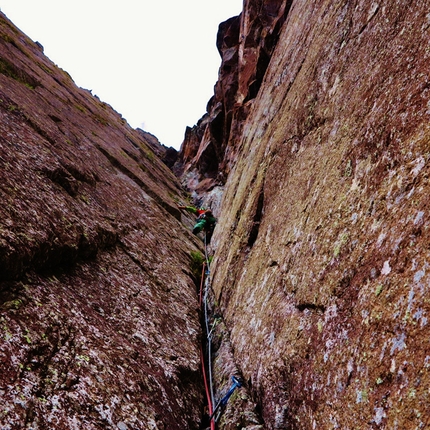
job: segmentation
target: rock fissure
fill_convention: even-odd
[[[326,311],[326,307],[325,306],[312,303],[299,303],[301,304],[296,304],[297,309],[301,312],[303,312],[306,310],[315,311],[313,312],[323,313]]]
[[[254,430],[261,429],[263,424],[258,405],[251,399],[249,388],[244,382],[240,369],[235,361],[234,354],[227,325],[222,316],[222,310],[216,304],[214,293],[210,285],[210,271],[206,270],[205,291],[203,298],[203,307],[205,311],[203,316],[202,327],[206,336],[203,340],[203,345],[206,360],[211,362],[207,364],[210,389],[214,395],[214,403],[212,407],[213,412],[212,416],[206,415],[201,422],[209,428],[211,417],[215,422],[217,427],[250,428]],[[228,394],[232,387],[236,382],[240,384],[230,396]],[[241,415],[236,414],[238,409]]]

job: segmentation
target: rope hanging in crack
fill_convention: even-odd
[[[201,353],[203,374],[206,394],[208,402],[210,429],[215,430],[216,424],[234,391],[243,385],[241,380],[233,375],[231,376],[232,384],[225,395],[220,399],[214,408],[215,402],[213,384],[212,357],[212,334],[217,324],[219,319],[215,319],[210,326],[208,303],[209,291],[211,286],[210,277],[210,261],[208,255],[207,238],[205,234],[204,242],[205,254],[205,263],[203,264],[202,277],[200,287],[200,306],[204,312],[204,328],[206,332],[207,348],[207,376],[206,373],[206,367],[204,361],[203,344],[201,347]],[[203,282],[204,284],[204,292],[203,289]]]
[[[206,261],[203,265],[200,289],[200,307],[203,307],[204,315],[204,324],[206,333],[207,345],[207,356],[208,378],[206,375],[205,359],[203,349],[203,345],[201,345],[201,356],[203,376],[208,405],[210,420],[210,429],[215,430],[215,421],[213,417],[213,410],[214,400],[213,387],[212,364],[211,355],[212,357],[211,346],[211,330],[209,330],[208,299],[208,295],[210,283],[210,273],[209,260],[207,251],[206,234],[205,236],[204,244],[205,250],[205,259]],[[205,287],[203,292],[203,282]]]
[[[205,390],[206,396],[207,398],[209,415],[212,416],[213,412],[213,407],[212,394],[211,396],[212,389],[209,387],[206,374],[205,359],[203,348],[203,343],[200,346],[200,351],[202,371]],[[204,262],[202,269],[200,288],[199,296],[200,308],[202,308],[203,302],[203,285],[205,278],[206,266]],[[211,430],[215,430],[215,421],[211,419]]]

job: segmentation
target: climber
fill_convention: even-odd
[[[196,235],[202,231],[204,231],[206,235],[206,240],[209,244],[217,220],[213,215],[212,210],[208,209],[201,208],[199,209],[193,206],[178,206],[179,209],[184,209],[191,213],[197,215],[196,223],[193,228],[192,232]]]

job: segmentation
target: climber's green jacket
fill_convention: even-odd
[[[217,220],[213,215],[211,210],[202,209],[204,208],[199,209],[193,206],[179,206],[180,209],[184,209],[191,213],[198,215],[197,221],[193,228],[193,234],[197,234],[203,231],[212,233],[215,226]]]
[[[211,231],[214,229],[216,221],[217,221],[210,211],[207,211],[199,216],[196,223],[193,228],[193,234],[197,234],[202,231]]]

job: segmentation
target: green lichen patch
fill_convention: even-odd
[[[31,89],[34,89],[41,84],[40,83],[24,71],[19,69],[13,64],[8,61],[4,58],[0,58],[0,73],[17,81],[23,84]]]

